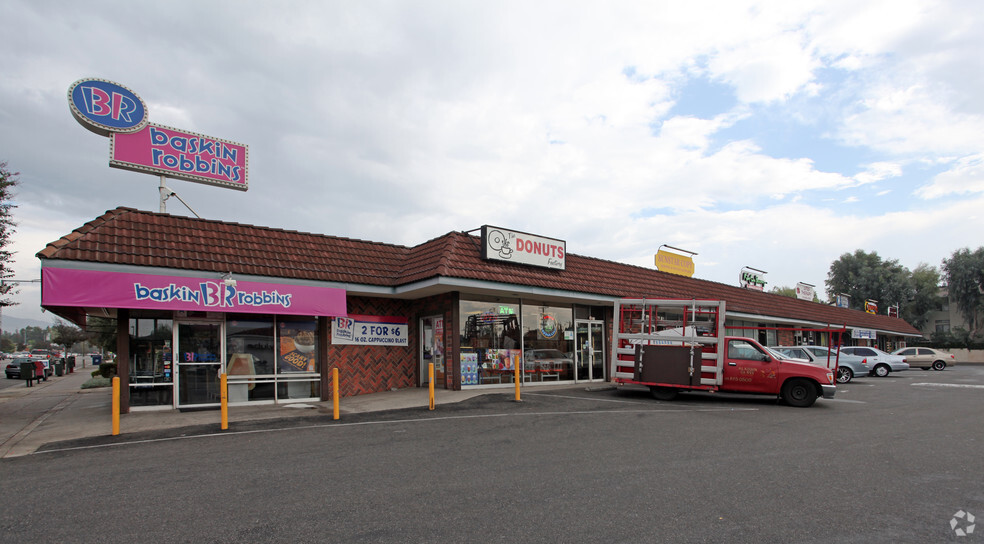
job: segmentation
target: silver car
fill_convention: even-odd
[[[841,348],[841,353],[860,356],[867,358],[871,375],[882,377],[888,376],[891,372],[895,372],[909,369],[909,366],[904,357],[892,355],[873,347],[863,346],[850,346]]]
[[[865,376],[869,374],[870,368],[865,358],[841,354],[839,358],[836,352],[822,346],[778,346],[773,349],[782,353],[786,356],[805,360],[821,366],[828,366],[828,362],[837,362],[836,382],[843,384],[848,383],[856,376]]]

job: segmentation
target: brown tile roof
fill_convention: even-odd
[[[48,245],[36,255],[40,258],[156,267],[357,284],[386,287],[396,287],[431,278],[441,277],[480,280],[617,297],[727,300],[728,311],[913,334],[920,333],[901,319],[866,313],[728,285],[665,273],[650,269],[567,253],[565,271],[481,260],[480,238],[456,231],[412,247],[387,244],[257,226],[168,215],[120,207],[108,212]]]

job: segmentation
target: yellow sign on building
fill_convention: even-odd
[[[659,250],[655,256],[655,266],[660,271],[666,272],[689,277],[693,276],[695,270],[695,266],[692,257],[686,256]]]

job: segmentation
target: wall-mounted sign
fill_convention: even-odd
[[[804,300],[813,301],[815,294],[815,290],[813,285],[804,283],[799,281],[796,286],[796,294],[797,298]]]
[[[247,169],[248,163],[248,149],[246,145],[150,123],[138,132],[111,135],[110,156],[110,167],[154,174],[206,184],[244,190],[248,189]]]
[[[482,258],[486,260],[495,260],[562,270],[566,267],[566,241],[548,238],[486,225],[481,228],[482,250]]]
[[[218,278],[186,277],[55,268],[42,268],[42,306],[58,306],[84,308],[115,308],[250,313],[267,313],[287,315],[346,316],[346,294],[344,289],[310,286],[239,281],[233,286]]]
[[[872,340],[876,339],[877,334],[876,331],[867,329],[852,329],[852,339],[868,339]]]
[[[371,345],[394,346],[409,346],[408,322],[407,318],[359,315],[351,315],[346,317],[337,317],[333,320],[332,333],[332,344],[347,345]]]
[[[740,271],[739,278],[741,286],[753,290],[764,291],[764,288],[767,282],[763,278],[765,272],[745,267]]]
[[[657,270],[688,277],[692,277],[695,271],[695,266],[692,257],[660,250],[655,254],[655,265]]]
[[[878,307],[877,306],[877,301],[870,300],[866,300],[864,307],[865,312],[871,314],[877,314]]]
[[[148,113],[145,103],[136,93],[120,84],[107,80],[92,78],[83,78],[70,85],[68,92],[68,101],[73,117],[85,128],[102,136],[107,136],[113,133],[122,133],[140,130],[147,121]]]

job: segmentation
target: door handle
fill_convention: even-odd
[[[737,366],[737,363],[733,362],[729,362],[728,365],[731,366]]]

